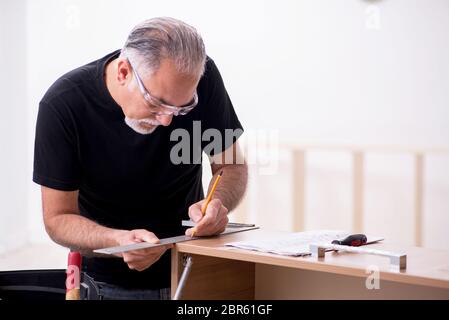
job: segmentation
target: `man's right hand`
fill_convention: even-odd
[[[156,262],[163,254],[166,250],[172,248],[174,244],[169,244],[167,245],[131,251],[118,254],[116,255],[123,258],[124,262],[127,263],[128,267],[133,270],[142,271],[146,269]],[[119,246],[143,242],[147,242],[156,244],[160,242],[154,233],[148,231],[143,229],[138,229],[129,231],[125,230],[120,230],[117,234],[116,239]]]

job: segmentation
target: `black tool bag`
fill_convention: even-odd
[[[8,271],[0,272],[0,299],[5,301],[14,300],[65,300],[66,290],[65,282],[66,280],[66,270],[62,269],[57,269],[53,270],[35,270],[13,271]],[[102,298],[99,294],[99,289],[93,279],[82,271],[80,282],[80,300],[99,300]]]

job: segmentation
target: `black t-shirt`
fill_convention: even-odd
[[[175,117],[168,127],[159,126],[152,134],[142,135],[131,129],[124,121],[124,115],[121,108],[112,98],[104,82],[105,65],[119,55],[120,51],[115,52],[65,74],[52,85],[40,102],[36,130],[33,181],[41,185],[58,190],[69,191],[79,190],[78,202],[81,215],[108,227],[120,229],[146,229],[163,238],[184,234],[184,230],[181,226],[181,219],[188,219],[188,207],[203,198],[201,159],[188,163],[174,164],[170,159],[171,149],[180,142],[181,137],[169,139],[174,129],[184,129],[189,133],[191,148],[194,144],[195,138],[200,139],[198,131],[199,124],[201,134],[208,129],[217,129],[223,136],[221,152],[231,145],[239,136],[225,142],[225,129],[242,129],[217,68],[212,59],[207,59],[205,72],[197,88],[199,103],[191,112],[184,116]],[[140,272],[129,269],[121,258],[83,258],[83,269],[97,280],[133,288],[161,288],[170,286],[170,255],[167,251],[160,260],[144,271]],[[207,148],[208,141],[200,141],[201,149]],[[191,151],[191,157],[199,152]]]

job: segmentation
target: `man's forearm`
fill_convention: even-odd
[[[118,245],[115,240],[118,233],[123,231],[104,227],[78,214],[61,214],[51,218],[45,223],[47,231],[52,240],[61,245],[83,253],[87,255],[92,255],[92,250],[107,247]]]
[[[223,174],[217,187],[213,198],[217,198],[220,199],[224,206],[230,211],[234,209],[238,205],[244,194],[246,189],[248,177],[248,169],[246,164],[234,164],[232,165],[225,165],[219,168],[215,173],[209,185],[208,192],[209,193],[218,174],[223,170]]]

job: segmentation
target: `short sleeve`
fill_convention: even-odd
[[[234,144],[243,133],[243,128],[237,116],[230,98],[226,90],[223,80],[219,71],[213,60],[208,58],[206,65],[206,70],[203,77],[204,85],[204,102],[202,108],[202,148],[205,153],[212,156],[222,152]]]
[[[51,105],[43,102],[40,102],[36,128],[34,158],[33,181],[40,185],[59,190],[66,191],[74,191],[79,189],[80,177],[79,159],[77,150],[76,135],[74,124],[70,121],[68,116],[65,117]]]

